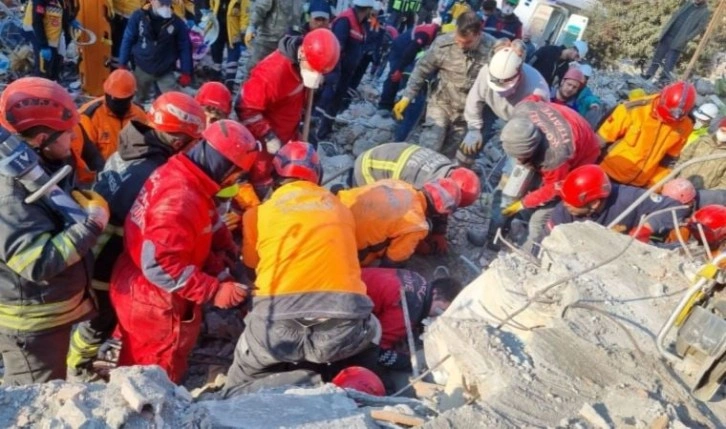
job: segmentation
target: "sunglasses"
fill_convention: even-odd
[[[518,72],[517,74],[509,78],[503,79],[497,78],[493,76],[490,75],[489,78],[490,82],[498,86],[507,86],[511,83],[516,81],[520,77],[520,73]]]

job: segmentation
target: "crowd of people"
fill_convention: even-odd
[[[609,110],[586,84],[593,74],[586,41],[535,48],[514,11],[518,1],[446,2],[438,12],[428,1],[392,0],[386,6],[370,0],[355,0],[335,17],[328,1],[222,0],[199,2],[158,0],[116,11],[113,19],[114,59],[101,96],[79,107],[57,80],[64,32],[75,25],[70,5],[61,0],[31,0],[27,10],[36,38],[37,75],[10,82],[0,96],[0,123],[8,136],[31,148],[48,177],[71,165],[75,172],[58,182],[79,206],[62,207],[46,196],[28,203],[32,190],[16,177],[0,173],[0,342],[6,386],[69,378],[94,378],[93,364],[103,343],[114,337],[121,343],[118,365],[159,365],[176,384],[183,381],[206,308],[246,307],[245,328],[236,345],[224,392],[229,396],[270,385],[323,380],[380,394],[391,388],[385,372],[410,369],[406,327],[419,332],[423,319],[443,314],[463,286],[447,275],[428,281],[405,265],[415,253],[432,260],[448,251],[447,228],[450,215],[461,208],[480,211],[482,148],[501,142],[507,171],[529,177],[514,193],[501,194],[492,210],[491,234],[517,216],[530,222],[526,248],[535,254],[542,239],[558,224],[590,220],[664,247],[689,239],[716,250],[726,239],[726,188],[724,184],[726,125],[714,103],[696,107],[696,88],[687,81],[673,81],[656,94],[641,94]],[[351,95],[366,73],[382,76],[379,113],[396,118],[396,140],[360,153],[346,185],[326,189],[317,144],[333,132],[334,117],[351,103]],[[212,73],[193,97],[178,89],[193,83],[195,48],[189,31],[212,14],[218,27],[218,38],[211,43]],[[242,47],[250,50],[240,88],[235,84]],[[626,216],[620,215],[652,186],[657,190]],[[421,132],[416,143],[408,138],[422,116]],[[82,222],[68,217],[67,210],[82,211]],[[690,161],[705,155],[714,159],[698,165]],[[316,105],[313,115],[305,115],[308,101]],[[135,102],[152,101],[146,110]]]

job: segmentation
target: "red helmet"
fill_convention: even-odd
[[[714,248],[719,246],[726,237],[726,207],[714,204],[715,205],[708,205],[696,211],[691,218],[688,225],[691,233],[700,240],[701,236],[697,225],[701,224],[706,239],[710,248]]]
[[[322,177],[322,168],[319,157],[313,146],[308,143],[299,141],[291,141],[286,144],[278,151],[273,160],[273,167],[278,175],[285,178],[292,178],[309,181],[318,184]]]
[[[361,392],[376,396],[385,396],[386,392],[382,381],[375,373],[368,369],[358,366],[352,366],[342,370],[332,379],[332,383],[341,388],[348,388],[357,390]]]
[[[593,201],[608,197],[611,191],[611,182],[607,175],[599,165],[585,165],[572,170],[567,176],[563,182],[560,192],[561,197],[564,202],[574,207],[580,208]]]
[[[201,86],[194,99],[203,107],[211,107],[216,109],[228,116],[230,115],[232,108],[232,95],[228,88],[223,84],[219,82],[207,82]]]
[[[693,184],[688,180],[684,178],[676,178],[666,183],[663,188],[661,193],[662,195],[678,201],[683,204],[690,204],[696,197],[697,193]]]
[[[443,178],[424,184],[423,190],[428,196],[428,198],[435,212],[441,214],[450,214],[461,204],[461,190],[454,180],[447,178]]]
[[[388,34],[391,39],[394,40],[400,35],[397,29],[393,26],[389,25],[385,25],[385,30]]]
[[[169,133],[182,133],[195,138],[199,138],[204,130],[206,121],[204,111],[197,101],[190,96],[182,92],[172,91],[163,94],[156,99],[151,106],[147,114],[149,125],[158,131]]]
[[[259,151],[259,146],[256,140],[247,128],[234,120],[222,119],[211,124],[205,130],[202,135],[209,145],[234,164],[245,172],[250,171]]]
[[[571,65],[563,77],[562,81],[569,79],[577,81],[581,85],[579,86],[585,85],[586,81],[584,73],[577,67],[572,67]]]
[[[656,111],[659,117],[665,122],[674,122],[682,119],[688,115],[695,106],[696,98],[696,91],[694,86],[690,83],[683,81],[678,81],[665,87],[661,92],[657,102]]]
[[[456,183],[461,192],[461,196],[460,207],[466,207],[471,205],[479,198],[481,191],[481,184],[478,176],[474,172],[467,168],[460,167],[451,171],[448,177]]]
[[[310,32],[304,37],[301,48],[302,54],[312,69],[320,73],[328,73],[334,69],[338,62],[340,55],[340,46],[338,41],[333,32],[325,28],[319,28]]]
[[[79,116],[76,105],[68,92],[56,82],[47,79],[36,77],[27,77],[16,80],[8,85],[0,96],[0,123],[9,130],[20,133],[37,126],[44,126],[59,132],[71,130],[79,121]]]

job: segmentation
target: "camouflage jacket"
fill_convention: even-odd
[[[689,166],[679,173],[679,177],[685,178],[691,181],[697,189],[726,189],[726,159],[719,159]],[[680,155],[678,165],[695,158],[720,153],[726,153],[726,146],[722,145],[718,145],[713,135],[705,135],[684,148]]]
[[[302,0],[255,0],[250,6],[250,25],[257,30],[256,37],[277,42],[289,29],[299,27],[301,23],[302,15]]]
[[[468,51],[463,51],[454,41],[455,33],[450,33],[437,37],[424,56],[417,63],[409,79],[404,95],[410,99],[414,99],[430,76],[438,71],[438,83],[430,97],[430,101],[449,106],[456,111],[463,112],[467,95],[474,83],[482,66],[488,63],[494,42],[494,38],[482,33],[481,41],[475,49]]]

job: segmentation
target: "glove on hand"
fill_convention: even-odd
[[[393,110],[393,115],[396,120],[402,120],[403,118],[403,113],[410,103],[410,99],[406,97],[403,97],[394,105]]]
[[[88,220],[95,224],[102,230],[105,228],[109,220],[109,211],[108,204],[104,198],[99,194],[93,191],[86,191],[74,190],[71,194],[74,199],[84,210],[87,214]]]
[[[178,83],[182,86],[185,87],[190,85],[192,81],[192,78],[190,74],[182,73],[178,79]]]
[[[216,307],[223,309],[228,309],[236,306],[245,301],[248,295],[248,288],[244,285],[240,283],[230,281],[220,282],[219,288],[212,299],[212,304]]]
[[[40,57],[45,61],[51,61],[52,57],[52,52],[50,48],[42,48],[40,51]]]
[[[473,156],[479,153],[483,145],[481,131],[474,129],[470,129],[465,136],[459,147],[462,153],[469,156]]]
[[[244,38],[244,44],[249,48],[251,43],[254,38],[255,38],[256,34],[255,33],[255,29],[251,27],[249,27],[245,33]]]
[[[402,72],[399,70],[397,70],[391,74],[391,81],[395,83],[399,83],[401,81],[402,77]]]
[[[637,240],[646,243],[648,243],[653,232],[650,226],[645,223],[635,235],[637,227],[630,231],[629,235],[633,237]]]
[[[516,214],[522,210],[524,209],[523,203],[519,200],[509,205],[509,206],[502,210],[501,214],[508,217]]]
[[[282,145],[281,140],[272,132],[270,132],[265,135],[264,139],[267,152],[272,155],[275,155],[280,149]]]
[[[433,253],[438,255],[442,255],[448,253],[448,242],[446,238],[445,234],[430,234],[426,240],[429,244]]]
[[[239,226],[242,216],[234,212],[228,212],[222,216],[222,219],[225,224],[230,232],[236,230]]]

